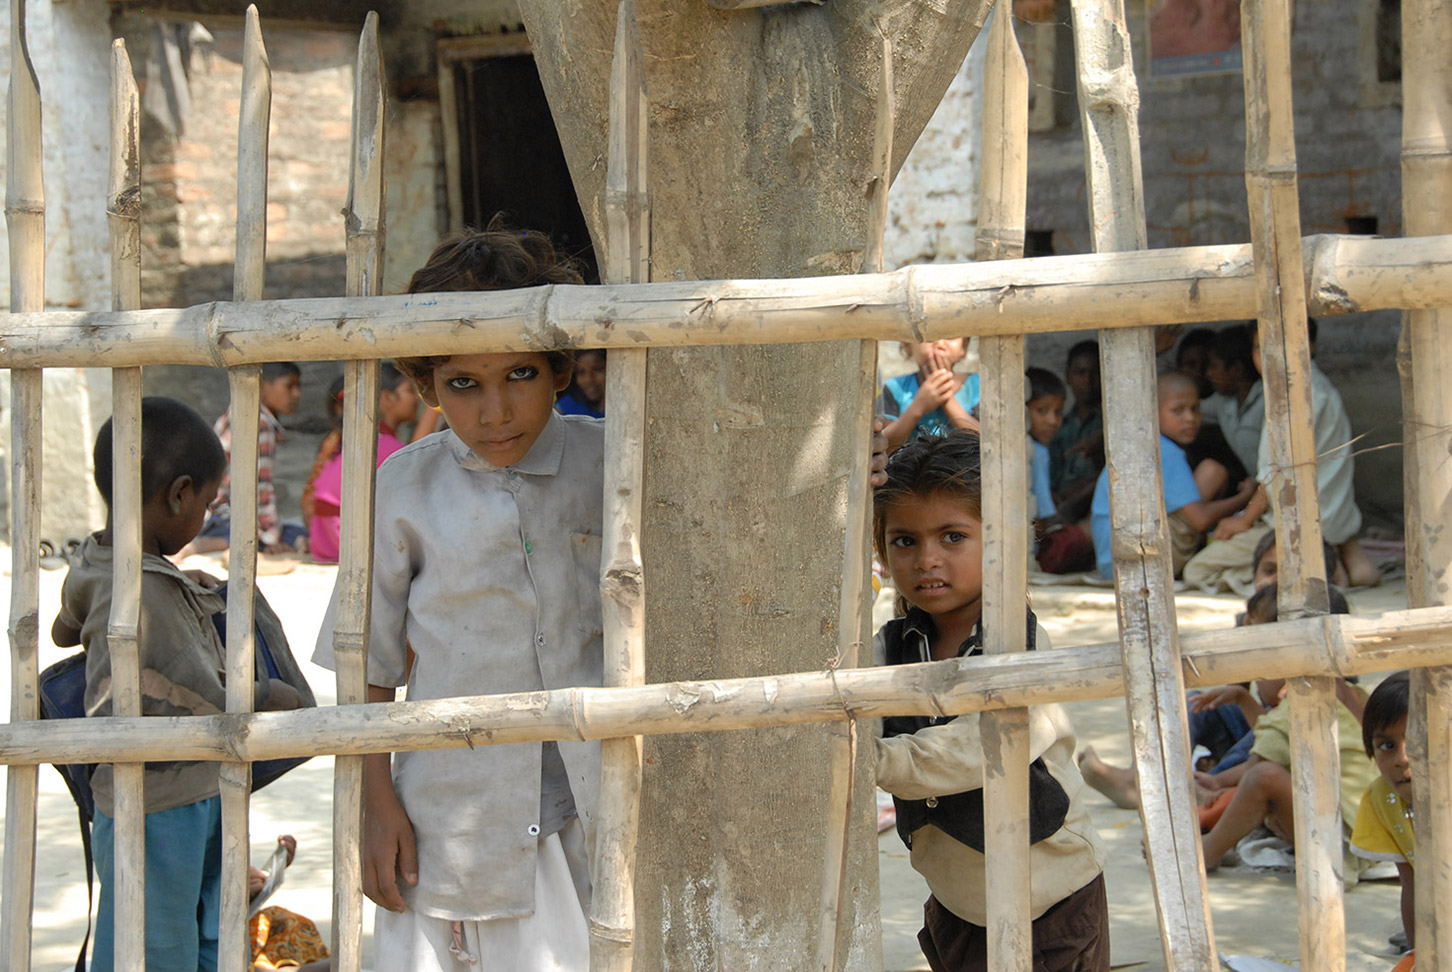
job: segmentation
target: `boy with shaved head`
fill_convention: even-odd
[[[1157,384],[1163,495],[1169,522],[1175,577],[1179,576],[1187,560],[1203,545],[1205,536],[1223,518],[1242,508],[1255,490],[1254,479],[1239,484],[1235,494],[1225,499],[1214,499],[1228,486],[1226,467],[1212,459],[1204,459],[1192,470],[1184,448],[1193,443],[1201,427],[1200,400],[1196,381],[1184,372],[1172,371],[1160,375]],[[1111,532],[1108,480],[1108,467],[1098,478],[1091,507],[1091,525],[1098,571],[1104,577],[1112,577]]]

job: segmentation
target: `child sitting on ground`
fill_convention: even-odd
[[[1074,399],[1072,408],[1065,414],[1061,427],[1050,444],[1050,473],[1056,508],[1068,523],[1082,520],[1089,512],[1096,481],[1105,463],[1098,344],[1092,340],[1074,344],[1067,357],[1065,379]]]
[[[1068,520],[1058,512],[1052,490],[1050,445],[1062,424],[1067,390],[1062,380],[1045,368],[1027,368],[1027,422],[1030,450],[1030,479],[1036,545],[1035,554],[1040,569],[1049,573],[1070,573],[1093,568],[1093,545],[1088,533],[1077,523]]]
[[[338,449],[319,469],[315,480],[310,484],[312,513],[309,538],[312,557],[317,563],[337,563],[339,554],[343,458],[340,439]],[[379,465],[404,446],[395,431],[403,424],[414,420],[418,411],[419,399],[412,380],[398,370],[393,364],[385,362],[380,367],[379,420],[376,461]],[[341,405],[342,392],[340,388],[336,397]]]
[[[1252,333],[1256,323],[1251,322],[1219,330],[1208,349],[1206,375],[1216,393],[1205,401],[1210,411],[1205,420],[1218,425],[1223,437],[1246,472],[1254,471],[1258,465],[1258,449],[1264,423],[1265,405],[1262,380],[1254,362]]]
[[[1284,680],[1258,680],[1259,700],[1254,700],[1243,686],[1230,686],[1209,695],[1203,706],[1237,703],[1250,715],[1260,712],[1254,722],[1254,735],[1249,757],[1243,763],[1215,774],[1212,781],[1220,788],[1235,785],[1235,792],[1216,823],[1203,838],[1206,870],[1215,870],[1225,855],[1257,827],[1264,826],[1288,844],[1294,844],[1289,731],[1289,706],[1278,704],[1284,692]],[[1367,694],[1349,679],[1336,679],[1339,750],[1341,754],[1340,801],[1343,822],[1348,828],[1355,815],[1356,804],[1374,773],[1359,755],[1362,749],[1361,719]],[[1272,584],[1257,592],[1247,604],[1246,623],[1271,623],[1277,619],[1277,584]],[[1344,594],[1333,587],[1328,592],[1332,614],[1348,613]],[[1355,884],[1360,871],[1352,858],[1344,876],[1349,886]]]
[[[967,342],[964,337],[920,343],[902,343],[902,352],[916,364],[916,371],[889,379],[884,383],[877,409],[890,420],[885,428],[889,451],[894,451],[911,438],[927,434],[942,434],[954,429],[978,430],[978,421],[972,414],[979,401],[979,376],[975,374],[955,374],[953,368],[967,356]]]
[[[306,549],[307,532],[297,523],[282,523],[277,512],[273,476],[274,461],[278,444],[284,439],[284,431],[278,417],[296,411],[301,396],[300,369],[294,362],[274,362],[262,365],[257,468],[257,522],[259,549],[264,553],[277,554]],[[211,514],[187,552],[203,553],[226,550],[230,543],[230,476],[224,475]],[[230,466],[232,417],[230,407],[215,423],[214,428]]]
[[[874,492],[874,536],[908,612],[880,628],[874,643],[874,656],[891,665],[954,659],[981,652],[982,565],[981,474],[978,434],[957,430],[946,437],[924,436],[907,444],[887,463],[887,483]],[[878,785],[894,795],[899,833],[931,891],[919,940],[933,972],[957,972],[987,968],[985,863],[981,789],[984,776],[978,713],[949,717],[891,717],[884,720],[876,761]],[[1073,762],[1074,734],[1067,716],[1057,704],[1030,709],[1030,847],[1033,967],[1044,972],[1073,969],[1107,972],[1110,960],[1107,907],[1103,879],[1104,849],[1079,796],[1084,784]],[[1047,634],[1029,611],[1030,649],[1049,649]]]
[[[211,715],[226,711],[225,652],[211,617],[226,608],[225,599],[213,590],[217,581],[197,572],[183,573],[169,559],[197,534],[227,466],[222,447],[211,427],[191,407],[171,399],[146,397],[141,404],[142,580],[138,637],[143,716]],[[145,764],[145,967],[152,972],[188,972],[216,968],[222,836],[217,762],[165,761]],[[108,636],[113,584],[112,517],[113,456],[112,423],[108,419],[97,436],[93,454],[95,483],[108,508],[107,526],[81,543],[65,581],[51,636],[58,647],[84,645],[86,657],[85,705],[88,716],[112,715],[111,670]],[[114,955],[114,798],[112,765],[101,763],[90,777],[95,806],[92,836],[96,869],[101,885],[91,970],[111,972]],[[256,710],[292,709],[313,702],[292,685],[305,686],[279,626],[267,628],[269,644],[285,678],[259,678],[253,700]],[[276,615],[258,610],[259,623]]]
[[[1028,389],[1026,405],[1027,411],[1027,431],[1031,448],[1030,478],[1031,494],[1035,502],[1035,519],[1043,520],[1054,516],[1056,511],[1051,489],[1049,444],[1062,424],[1066,393],[1064,382],[1047,369],[1032,367],[1025,370]]]
[[[1222,464],[1205,458],[1192,471],[1183,448],[1194,441],[1201,427],[1200,401],[1194,380],[1178,371],[1161,374],[1157,382],[1163,496],[1168,517],[1174,575],[1178,578],[1188,560],[1204,542],[1205,534],[1221,520],[1243,506],[1255,488],[1255,481],[1246,479],[1229,499],[1213,499],[1228,487],[1228,472]],[[1107,468],[1096,485],[1091,510],[1091,526],[1098,570],[1103,577],[1112,577],[1111,532]]]
[[[575,366],[571,382],[558,398],[555,404],[556,410],[565,415],[584,415],[596,418],[604,418],[606,386],[607,353],[605,349],[584,349],[575,352]]]
[[[1400,907],[1407,950],[1415,947],[1414,828],[1410,766],[1406,746],[1406,735],[1410,688],[1409,672],[1401,671],[1388,676],[1372,693],[1365,706],[1362,727],[1365,750],[1379,773],[1362,794],[1351,838],[1351,851],[1359,857],[1371,861],[1391,861],[1396,864],[1401,888]]]
[[[1317,470],[1317,493],[1321,508],[1322,530],[1325,540],[1336,548],[1347,586],[1358,587],[1378,584],[1381,576],[1359,544],[1358,533],[1363,519],[1353,495],[1354,460],[1351,424],[1338,391],[1312,360],[1310,371]],[[1259,446],[1257,476],[1261,484],[1239,515],[1224,519],[1215,531],[1216,540],[1234,542],[1236,537],[1252,529],[1271,507],[1267,487],[1272,475],[1269,439],[1263,427]],[[1252,330],[1252,355],[1256,370],[1262,370],[1259,335]],[[1310,349],[1314,356],[1317,327],[1314,318],[1307,318]],[[1219,559],[1234,555],[1234,548],[1227,548]],[[1243,562],[1243,551],[1236,560]],[[1255,544],[1249,539],[1239,542]]]

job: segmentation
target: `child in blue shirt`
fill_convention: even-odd
[[[1064,382],[1056,375],[1046,369],[1031,366],[1026,372],[1028,387],[1026,404],[1028,433],[1031,453],[1030,470],[1030,489],[1036,504],[1035,520],[1039,520],[1054,516],[1056,509],[1051,490],[1049,445],[1063,422],[1063,411],[1067,396]]]
[[[1189,559],[1220,520],[1245,506],[1257,483],[1247,478],[1232,497],[1212,500],[1225,489],[1228,472],[1222,464],[1206,458],[1192,471],[1184,448],[1194,442],[1201,426],[1200,401],[1196,381],[1182,372],[1167,372],[1158,377],[1157,385],[1163,493],[1171,534],[1174,574],[1177,578]],[[1111,531],[1107,466],[1097,481],[1091,508],[1091,528],[1099,574],[1112,578]]]
[[[890,420],[884,430],[890,453],[911,439],[926,434],[945,434],[953,429],[978,430],[979,424],[973,413],[979,402],[980,386],[978,374],[959,375],[953,372],[953,367],[967,356],[966,337],[920,343],[903,343],[902,350],[917,366],[917,371],[886,380],[879,401],[879,411]]]

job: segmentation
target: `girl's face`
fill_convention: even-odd
[[[494,467],[514,465],[526,455],[549,420],[556,394],[568,384],[570,374],[556,375],[551,370],[547,356],[541,352],[510,352],[454,356],[434,370],[430,388],[421,396],[427,405],[440,408],[454,432],[479,456]]]
[[[586,403],[598,409],[604,404],[606,384],[606,359],[598,353],[587,352],[577,355],[574,373],[574,380],[584,398]]]
[[[1035,398],[1027,403],[1028,415],[1028,433],[1034,441],[1047,446],[1063,423],[1064,398],[1056,395],[1048,395]]]
[[[1410,774],[1410,765],[1406,750],[1405,735],[1407,718],[1405,714],[1401,719],[1376,731],[1372,738],[1374,760],[1380,773],[1401,799],[1410,807],[1412,799],[1412,788]]]
[[[380,419],[390,427],[396,430],[401,424],[412,421],[417,417],[419,398],[413,381],[405,376],[394,389],[386,389],[380,393]]]
[[[918,368],[920,374],[927,375],[937,370],[944,369],[950,370],[966,357],[966,338],[956,338],[907,345],[909,355]]]
[[[940,630],[958,623],[971,629],[981,615],[982,581],[982,517],[961,497],[939,492],[928,496],[908,496],[888,506],[884,520],[884,536],[887,565],[897,589],[910,604],[933,616]]]

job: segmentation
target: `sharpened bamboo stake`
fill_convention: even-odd
[[[111,673],[113,715],[141,716],[139,633],[142,577],[141,472],[142,430],[141,416],[142,376],[140,368],[114,369],[112,376],[113,486],[110,508],[113,561],[113,599],[107,634]],[[107,214],[111,247],[112,308],[120,312],[140,308],[140,238],[141,188],[138,93],[124,41],[118,39],[112,44],[110,126],[110,201]],[[114,967],[121,970],[145,967],[145,816],[144,763],[118,763],[113,767],[114,873]]]
[[[1304,283],[1301,272],[1300,225],[1291,93],[1290,11],[1286,0],[1242,0],[1246,119],[1246,177],[1260,308],[1258,313],[1272,479],[1268,487],[1275,508],[1278,550],[1288,551],[1288,571],[1278,579],[1280,617],[1326,613],[1328,606],[1324,559],[1308,554],[1322,547]],[[1334,677],[1306,677],[1293,680],[1289,694],[1291,760],[1301,961],[1304,968],[1334,972],[1345,967],[1342,829],[1340,819],[1340,769]]]
[[[1007,654],[1026,650],[1028,531],[1032,530],[1027,513],[1024,340],[1018,335],[979,338],[981,364],[983,603],[984,652]],[[988,966],[1004,972],[1027,972],[1032,968],[1030,834],[1028,709],[1018,708],[982,714],[980,726],[985,770],[984,808],[987,896]],[[1026,207],[1028,115],[1029,95],[1027,69],[1015,35],[1011,0],[998,0],[990,25],[984,71],[982,142],[976,259],[1016,259],[1022,256]]]
[[[261,373],[258,364],[233,367],[229,373],[231,406],[230,525],[227,612],[227,712],[250,713],[253,707],[255,674],[255,583],[258,548],[257,491]],[[244,30],[242,89],[239,114],[238,183],[234,301],[256,301],[262,297],[265,272],[268,134],[271,102],[270,68],[255,5],[248,5]],[[247,890],[250,844],[249,812],[252,772],[248,762],[224,762],[219,771],[223,826],[219,966],[228,969],[248,968],[251,958],[248,938],[249,900]]]
[[[1188,726],[1184,705],[1184,684],[1174,606],[1170,540],[1164,503],[1157,414],[1153,328],[1100,332],[1101,387],[1116,390],[1103,401],[1116,596],[1124,657],[1127,702],[1147,852],[1167,966],[1209,972],[1217,968],[1197,813],[1191,799]],[[1074,36],[1079,66],[1079,96],[1091,190],[1090,217],[1097,251],[1143,249],[1147,245],[1137,120],[1138,94],[1122,0],[1073,0]]]
[[[1061,331],[1068,316],[1084,328],[1118,328],[1246,317],[1257,313],[1252,249],[1246,244],[1068,256],[957,265],[917,265],[884,274],[762,280],[690,281],[588,287],[555,285],[511,291],[214,303],[127,313],[67,312],[0,315],[0,368],[89,366],[102,357],[111,365],[180,364],[223,366],[270,361],[492,352],[577,347],[629,348],[792,343],[852,339],[923,341],[964,335],[1034,334]],[[1308,293],[1316,314],[1452,305],[1452,236],[1399,239],[1323,236],[1305,240]]]
[[[627,687],[645,684],[645,572],[641,555],[647,368],[645,349],[621,349],[610,354],[607,369],[601,595],[605,686]],[[606,277],[612,283],[646,282],[650,274],[650,209],[648,175],[648,105],[643,62],[633,0],[619,4],[610,85],[610,108],[606,195],[607,241]],[[634,966],[636,864],[642,782],[642,737],[629,735],[602,741],[595,883],[589,922],[591,972],[629,972]]]
[[[372,560],[379,395],[379,363],[367,358],[345,362],[343,469],[343,498],[340,531],[337,620],[334,631],[337,705],[352,705],[367,702],[367,664],[371,610]],[[385,190],[383,172],[386,109],[384,72],[376,12],[368,13],[358,47],[352,120],[349,195],[345,210],[347,295],[376,297],[382,290],[385,226]],[[338,757],[334,769],[333,927],[332,948],[334,967],[342,972],[357,972],[362,963],[362,887],[363,757]]]
[[[1403,317],[1401,366],[1410,393],[1404,395],[1408,596],[1411,607],[1448,604],[1447,577],[1452,570],[1452,540],[1439,529],[1452,518],[1452,469],[1446,461],[1452,441],[1452,398],[1445,379],[1452,370],[1451,302],[1440,309],[1411,311]],[[1445,54],[1452,39],[1452,11],[1446,3],[1406,0],[1401,9],[1403,101],[1402,167],[1405,235],[1419,237],[1452,230],[1452,135],[1445,120],[1452,115],[1452,91]],[[1416,852],[1420,861],[1445,862],[1452,851],[1452,741],[1448,737],[1449,713],[1452,709],[1452,669],[1432,669],[1412,672],[1412,699],[1407,736],[1412,762],[1413,801],[1417,811]],[[1452,967],[1452,869],[1435,866],[1423,869],[1416,884],[1415,942],[1418,967],[1435,970]]]
[[[10,720],[38,720],[38,627],[42,409],[42,372],[26,369],[11,374],[11,509],[12,577],[9,634],[11,653]],[[45,240],[40,88],[29,55],[25,26],[26,0],[12,0],[10,7],[10,81],[8,90],[6,218],[10,259],[10,311],[35,313],[44,309]],[[30,967],[38,786],[37,767],[12,767],[7,773],[3,885],[0,889],[0,946],[7,969],[24,970]]]
[[[309,755],[412,751],[558,739],[606,739],[624,735],[719,731],[898,715],[954,715],[1055,702],[1070,702],[1121,696],[1126,685],[1120,644],[1113,643],[901,666],[654,684],[628,688],[574,688],[506,695],[314,708],[285,712],[205,715],[185,719],[105,718],[0,724],[0,763],[113,762],[118,759],[247,761]],[[1186,685],[1208,686],[1260,677],[1364,674],[1398,668],[1452,664],[1452,606],[1358,616],[1336,615],[1184,635]]]

